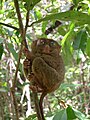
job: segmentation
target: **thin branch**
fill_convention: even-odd
[[[38,94],[35,92],[33,92],[33,95],[35,107],[37,115],[38,120],[43,120],[41,112],[39,105]]]
[[[14,91],[12,87],[10,90],[10,91],[13,102],[15,110],[16,116],[15,114],[15,119],[18,120],[19,120],[19,114],[18,116],[19,111],[18,113],[18,108],[17,101],[15,95],[15,89]]]
[[[36,21],[32,22],[29,26],[28,24],[28,27],[34,26],[32,25],[38,22]]]
[[[19,54],[18,63],[17,64],[16,71],[13,83],[13,87],[15,88],[17,75],[20,62],[21,54],[22,48],[23,44],[22,46],[23,42],[23,38],[24,40],[25,36],[23,34],[24,29],[23,26],[22,20],[19,7],[18,0],[14,0],[14,2],[17,14],[19,23],[19,26],[21,34],[22,39],[21,48]],[[24,36],[24,38],[22,37]]]
[[[26,21],[25,30],[25,35],[28,27],[29,19],[29,11],[27,11],[26,17]],[[24,41],[24,45],[27,49],[28,47],[26,40],[25,38]]]
[[[24,32],[24,29],[22,21],[22,17],[21,16],[19,7],[18,0],[14,0],[14,4],[15,4],[16,11],[18,18],[19,26],[22,39],[24,35],[25,38]]]
[[[28,26],[29,20],[29,11],[27,11],[26,18],[26,22],[25,31],[26,31]]]
[[[40,19],[31,23],[31,24],[27,26],[30,27],[34,24],[37,23],[39,23],[45,20],[45,18],[41,18],[43,19]]]
[[[3,25],[7,27],[11,28],[15,30],[18,30],[19,32],[19,28],[16,27],[11,25],[0,22],[0,25]]]

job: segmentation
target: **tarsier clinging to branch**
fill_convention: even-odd
[[[61,55],[59,54],[61,49],[61,46],[55,41],[51,39],[43,38],[41,38],[37,40],[32,42],[31,47],[31,51],[30,51],[26,49],[24,52],[24,53],[26,57],[26,60],[25,58],[23,65],[24,63],[24,72],[27,79],[30,80],[34,87],[31,86],[32,90],[36,90],[37,92],[41,91],[42,93],[42,95],[41,95],[39,104],[40,106],[42,117],[44,120],[42,104],[44,98],[47,94],[48,93],[55,91],[60,85],[62,82],[63,81],[65,72],[64,67],[63,61]]]

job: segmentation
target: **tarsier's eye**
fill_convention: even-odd
[[[52,41],[51,40],[50,45],[51,47],[55,47],[56,46],[56,42]]]

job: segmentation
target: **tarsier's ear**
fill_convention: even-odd
[[[61,50],[61,45],[58,44],[58,48],[60,52]]]
[[[37,52],[36,45],[37,47],[37,40],[36,40],[34,41],[33,41],[31,45],[31,49],[34,54]]]
[[[37,42],[37,47],[40,43],[40,40],[42,39],[38,39]]]
[[[37,44],[37,40],[34,40],[31,45],[31,49],[33,49]]]

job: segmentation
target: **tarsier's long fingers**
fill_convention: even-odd
[[[37,92],[42,92],[44,90],[40,89],[37,85],[31,85],[30,88],[32,91]]]
[[[34,76],[35,77],[33,73],[31,72],[32,73],[28,74],[27,79],[30,81],[34,80]]]
[[[26,54],[29,50],[25,47],[23,48],[23,52],[26,56]]]
[[[29,61],[32,57],[32,53],[26,48],[23,48],[23,52],[27,59],[28,57]]]
[[[27,69],[30,68],[30,60],[26,59],[25,60],[23,63],[24,67],[25,68]]]

